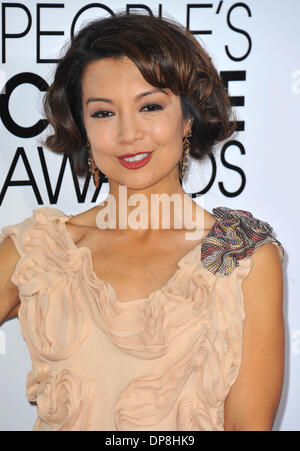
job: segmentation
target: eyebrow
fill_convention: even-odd
[[[138,94],[139,95],[135,96],[135,100],[139,100],[141,98],[154,93],[161,92],[167,95],[168,95],[167,92],[162,89],[156,88],[156,89]],[[96,102],[101,101],[113,104],[114,103],[112,99],[96,97],[91,97],[87,99],[86,104],[87,105],[91,102]]]

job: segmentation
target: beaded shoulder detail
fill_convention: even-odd
[[[228,276],[239,264],[239,261],[252,255],[258,247],[265,243],[272,242],[277,245],[282,262],[284,258],[284,250],[281,244],[274,236],[272,227],[266,222],[254,217],[252,213],[245,210],[233,209],[226,207],[217,207],[213,209],[213,213],[216,218],[216,222],[211,230],[202,243],[201,254],[201,261],[204,267],[214,274],[221,273]]]

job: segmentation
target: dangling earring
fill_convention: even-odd
[[[179,164],[179,174],[180,180],[182,180],[184,176],[188,162],[188,158],[191,148],[191,143],[189,138],[192,136],[192,132],[190,128],[187,132],[187,135],[184,136],[183,143],[183,150]]]
[[[88,141],[86,147],[88,150],[89,154],[88,158],[88,162],[89,172],[92,174],[95,187],[98,188],[99,184],[100,176],[100,172],[98,168],[97,168],[91,151],[90,144]]]

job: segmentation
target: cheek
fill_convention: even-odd
[[[114,143],[115,139],[114,134],[108,127],[102,127],[98,125],[96,121],[91,122],[87,121],[86,124],[86,131],[88,136],[94,152],[103,154],[108,153],[114,148]]]
[[[102,132],[102,134],[98,136],[94,135],[92,139],[93,145],[93,150],[95,157],[95,158],[99,158],[103,161],[109,160],[116,152],[116,146],[113,141],[112,139],[108,139]]]
[[[169,145],[173,147],[177,143],[181,143],[182,140],[183,128],[181,121],[179,121],[177,117],[166,117],[152,124],[151,128],[149,131],[151,137],[152,135],[152,139],[158,143]]]

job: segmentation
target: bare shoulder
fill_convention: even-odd
[[[194,203],[195,207],[198,211],[203,221],[203,226],[205,231],[207,231],[211,230],[211,229],[217,221],[216,216],[196,203],[195,201]]]
[[[213,227],[216,222],[217,221],[215,216],[211,213],[206,210],[204,210],[205,214],[205,229],[209,230]]]
[[[252,268],[248,276],[243,282],[243,287],[246,289],[251,286],[255,283],[256,285],[263,284],[265,287],[269,281],[272,285],[272,281],[273,282],[278,284],[282,277],[282,266],[280,254],[278,246],[274,243],[271,242],[261,245],[251,256],[253,264]]]
[[[96,227],[96,216],[99,210],[99,206],[95,206],[90,209],[73,216],[68,220],[65,224],[74,242],[77,243],[82,239],[87,232]]]
[[[283,321],[283,270],[280,255],[276,244],[272,243],[266,243],[261,246],[253,253],[252,258],[253,265],[250,272],[242,284],[245,310],[249,327],[256,329],[260,324],[263,328],[267,328],[267,325],[271,326],[273,322],[278,322]]]

